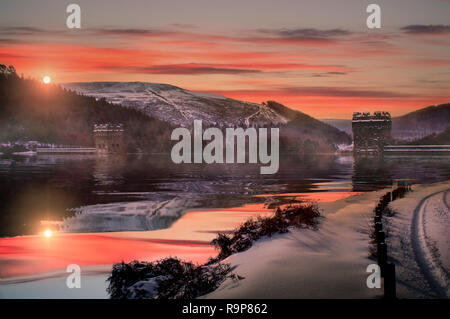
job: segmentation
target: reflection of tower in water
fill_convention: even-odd
[[[108,187],[112,187],[120,185],[124,183],[124,179],[123,174],[125,168],[126,162],[126,156],[98,156],[96,159],[93,175],[96,184],[102,186]],[[109,190],[108,188],[104,191]]]
[[[364,157],[355,156],[354,160],[352,181],[353,191],[370,191],[378,188],[382,188],[393,184],[393,176],[391,171],[388,165],[382,157],[375,156],[371,157],[368,156]]]
[[[124,154],[126,149],[124,143],[124,129],[123,124],[117,124],[108,123],[104,124],[95,124],[93,132],[96,150],[98,155],[103,155],[97,157],[94,173],[93,174],[96,184],[109,187],[116,186],[123,183],[123,178],[122,174],[125,164]],[[105,189],[105,191],[111,190],[113,189]]]

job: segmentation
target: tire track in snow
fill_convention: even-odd
[[[447,276],[445,270],[443,270],[440,264],[435,260],[433,252],[427,242],[424,225],[425,213],[425,207],[428,201],[433,197],[442,194],[444,203],[448,207],[446,201],[446,197],[449,191],[442,191],[431,194],[422,199],[414,211],[413,220],[411,226],[411,241],[416,260],[425,278],[440,298],[448,299],[450,295],[449,288],[450,288],[448,284],[444,284],[438,279],[440,278],[444,280]]]
[[[444,195],[444,202],[448,209],[450,210],[450,205],[447,200],[448,195],[449,197],[450,191],[450,190],[447,190]]]

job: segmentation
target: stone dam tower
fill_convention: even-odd
[[[391,138],[392,120],[389,112],[374,112],[373,114],[356,112],[353,115],[352,124],[354,152],[356,154],[380,154],[383,152],[384,146],[390,142]]]
[[[116,124],[108,123],[106,124],[94,124],[94,128],[93,132],[94,136],[95,146],[98,154],[121,154],[127,152],[124,143],[124,129],[123,124]]]

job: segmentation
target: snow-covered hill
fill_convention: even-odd
[[[182,126],[191,126],[194,120],[203,120],[204,125],[225,126],[236,126],[265,125],[286,123],[287,119],[265,105],[234,100],[220,95],[189,91],[172,85],[164,84],[137,82],[79,82],[62,84],[64,87],[82,94],[99,98],[104,97],[109,102],[139,109],[151,116],[158,119]]]

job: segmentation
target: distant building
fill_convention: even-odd
[[[389,143],[391,139],[392,122],[390,113],[386,112],[374,112],[373,114],[356,112],[353,115],[352,124],[354,151],[355,154],[381,154],[385,145]]]
[[[94,135],[95,146],[98,154],[117,154],[125,152],[124,137],[124,129],[123,124],[114,124],[109,123],[105,124],[95,124],[93,131]]]

